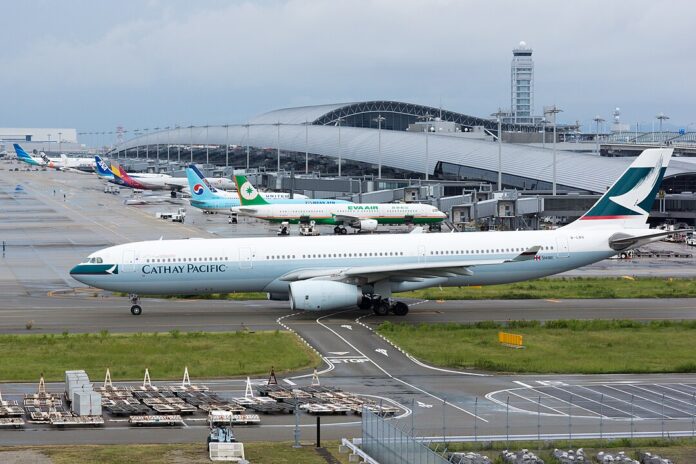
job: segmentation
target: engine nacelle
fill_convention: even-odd
[[[364,220],[360,220],[359,226],[360,230],[367,231],[374,231],[377,229],[378,225],[378,221],[374,219],[362,219]]]
[[[288,293],[273,293],[269,292],[268,294],[267,292],[267,300],[272,301],[288,301],[289,297]]]
[[[290,283],[290,301],[292,310],[308,310],[312,311],[336,309],[345,307],[356,306],[362,299],[362,292],[357,286],[340,282],[320,280],[305,280]]]

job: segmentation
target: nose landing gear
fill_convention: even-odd
[[[140,297],[136,294],[129,294],[129,298],[132,304],[132,305],[130,309],[132,315],[137,316],[141,314],[142,313],[142,309],[139,303],[140,303]]]

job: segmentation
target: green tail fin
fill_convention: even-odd
[[[261,205],[265,205],[269,204],[260,194],[256,188],[249,182],[246,176],[240,175],[234,176],[235,182],[239,196],[241,206]]]

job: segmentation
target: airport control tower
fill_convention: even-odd
[[[513,57],[511,65],[511,122],[518,124],[530,124],[534,122],[533,113],[534,79],[533,81],[534,69],[534,64],[532,58],[532,49],[528,47],[526,43],[522,40],[517,48],[513,49]]]

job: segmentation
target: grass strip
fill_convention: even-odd
[[[183,333],[175,330],[168,333],[111,334],[107,331],[89,334],[0,335],[0,351],[2,358],[0,365],[0,380],[5,381],[37,381],[42,372],[47,380],[56,381],[64,380],[64,370],[84,369],[92,379],[101,379],[104,375],[106,368],[110,368],[114,381],[142,379],[145,368],[149,368],[153,380],[181,379],[184,366],[188,366],[191,376],[199,378],[226,378],[234,376],[268,373],[273,365],[277,372],[291,371],[316,365],[320,362],[317,355],[290,333],[281,331],[216,333],[193,332]]]
[[[379,332],[412,355],[430,364],[445,367],[500,372],[533,373],[571,373],[588,374],[611,373],[696,373],[696,321],[652,321],[647,323],[623,320],[560,320],[543,322],[533,321],[511,321],[507,323],[483,322],[472,324],[423,324],[419,325],[384,323],[377,328]],[[497,338],[499,330],[523,335],[525,349],[514,349],[499,344]]]
[[[510,284],[474,287],[437,287],[398,294],[400,297],[436,300],[536,299],[590,299],[641,298],[689,298],[696,297],[696,279],[656,278],[639,278],[628,277],[624,278],[546,278]]]
[[[20,457],[16,462],[42,462],[37,459],[43,456],[50,458],[53,464],[72,464],[78,462],[84,464],[131,464],[210,463],[204,439],[200,444],[114,445],[82,445],[78,446],[68,445],[17,447],[0,447],[0,462],[5,462],[4,457],[9,459],[10,455]],[[293,448],[291,442],[254,442],[245,444],[245,459],[256,464],[326,464],[326,460],[319,456],[313,446],[306,445],[298,449]],[[348,455],[338,454],[338,441],[323,443],[328,451],[342,464],[348,464]]]
[[[696,298],[696,278],[637,278],[626,276],[624,277],[593,277],[589,278],[579,277],[560,277],[540,279],[516,283],[485,286],[453,287],[438,287],[395,294],[394,297],[436,300],[543,299],[555,298],[572,299],[657,298]],[[221,300],[266,300],[267,294],[260,292],[240,292],[238,293],[220,293],[196,296],[174,296],[148,295],[155,298],[187,298]],[[117,296],[128,296],[122,293],[113,293]]]

